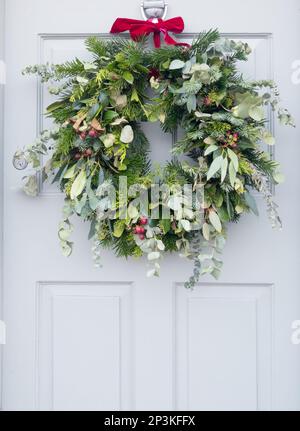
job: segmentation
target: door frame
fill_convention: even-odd
[[[3,194],[4,190],[3,185],[3,163],[4,141],[4,94],[5,90],[4,87],[5,83],[1,83],[1,76],[0,77],[0,173],[0,241],[0,320],[3,320]],[[5,48],[5,4],[6,0],[0,0],[0,63],[1,61],[0,68],[5,68],[4,58]],[[3,363],[2,359],[3,353],[3,347],[4,346],[0,345],[0,410],[2,410],[3,388],[2,382],[3,368]],[[2,70],[3,74],[5,72]]]

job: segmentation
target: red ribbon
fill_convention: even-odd
[[[158,22],[153,22],[154,19],[152,18],[146,21],[126,18],[118,18],[114,23],[111,29],[110,33],[118,33],[123,32],[129,30],[131,38],[137,42],[142,36],[146,35],[153,33],[154,42],[155,48],[160,48],[161,44],[160,35],[162,33],[164,37],[165,44],[180,46],[185,46],[189,47],[190,45],[186,43],[179,43],[171,37],[168,33],[169,31],[177,34],[180,33],[184,30],[184,20],[180,17],[176,17],[165,21],[160,18],[156,19]]]

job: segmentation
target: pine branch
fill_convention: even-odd
[[[220,35],[217,29],[210,29],[210,30],[199,35],[197,39],[192,43],[191,52],[192,50],[192,55],[201,54],[205,53],[210,45],[215,42],[220,38]]]
[[[136,248],[136,244],[132,237],[133,236],[125,235],[124,234],[119,238],[115,238],[113,244],[113,248],[118,258],[119,257],[124,257],[128,258],[130,256],[134,255],[134,252]]]
[[[189,55],[182,48],[178,47],[172,47],[166,46],[161,48],[153,50],[149,55],[149,63],[152,67],[157,68],[162,64],[166,62],[171,61],[174,59],[178,59],[187,60]]]
[[[91,52],[96,59],[99,59],[107,55],[107,43],[99,38],[95,36],[91,36],[85,41],[85,45],[88,51]]]
[[[247,150],[244,150],[243,155],[262,173],[268,176],[273,182],[273,175],[276,170],[278,167],[278,163],[275,161],[268,158],[267,157],[266,153],[265,153],[261,151],[249,149],[245,149]]]
[[[66,63],[60,65],[56,65],[55,68],[55,72],[58,78],[60,79],[68,77],[73,77],[85,72],[84,63],[82,62],[77,58],[75,60],[66,62]]]

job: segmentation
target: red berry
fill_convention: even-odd
[[[212,102],[211,100],[207,95],[204,99],[204,105],[209,106],[213,103]]]
[[[142,234],[145,234],[145,229],[142,227],[140,227],[140,232],[138,233]]]
[[[85,152],[85,156],[88,157],[92,156],[93,152],[91,149],[87,149]]]
[[[89,132],[89,136],[92,138],[96,138],[98,137],[98,133],[95,129],[91,129]]]
[[[148,223],[148,219],[145,217],[141,217],[140,220],[141,225],[147,225]]]
[[[141,228],[141,226],[136,226],[135,230],[136,232],[136,234],[141,234],[145,233],[140,230],[144,228]]]
[[[82,154],[79,153],[75,154],[75,158],[76,160],[80,160],[81,159],[81,155]]]
[[[145,235],[144,234],[140,234],[139,237],[142,241],[143,240],[145,239]]]
[[[149,76],[149,79],[153,77],[156,79],[158,79],[160,77],[160,73],[158,69],[154,68],[151,68],[149,71],[148,78]]]

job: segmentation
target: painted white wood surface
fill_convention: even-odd
[[[164,259],[161,279],[146,279],[146,261],[116,259],[111,252],[103,252],[103,269],[94,269],[87,237],[88,226],[76,221],[74,256],[67,260],[61,256],[56,234],[63,198],[53,187],[43,186],[40,197],[34,200],[24,196],[19,187],[22,174],[12,169],[11,160],[15,148],[31,142],[39,129],[47,125],[41,114],[49,100],[35,79],[22,77],[20,71],[28,64],[47,61],[59,62],[83,53],[83,41],[88,34],[107,33],[116,16],[140,18],[138,0],[115,1],[108,5],[98,0],[59,0],[8,0],[6,10],[6,45],[7,77],[5,111],[4,278],[4,316],[8,327],[7,344],[4,349],[3,406],[4,410],[173,410],[177,409],[212,410],[243,410],[300,409],[300,349],[290,343],[291,323],[300,317],[299,254],[298,238],[299,188],[299,130],[286,130],[275,124],[277,142],[276,155],[287,175],[287,182],[278,190],[276,198],[281,207],[285,230],[273,233],[261,204],[261,218],[245,217],[241,223],[230,227],[224,258],[225,266],[221,280],[216,283],[206,277],[194,292],[186,292],[182,285],[191,271],[191,265],[174,255]],[[299,87],[291,83],[291,66],[300,51],[299,24],[300,17],[298,1],[271,0],[246,2],[235,0],[201,3],[197,0],[171,0],[169,4],[169,17],[183,15],[187,33],[195,33],[215,27],[234,38],[247,40],[254,50],[250,63],[241,67],[252,78],[275,77],[280,86],[284,102],[299,119]],[[153,146],[152,160],[166,160],[172,140],[170,136],[163,136],[157,126],[145,125]]]

